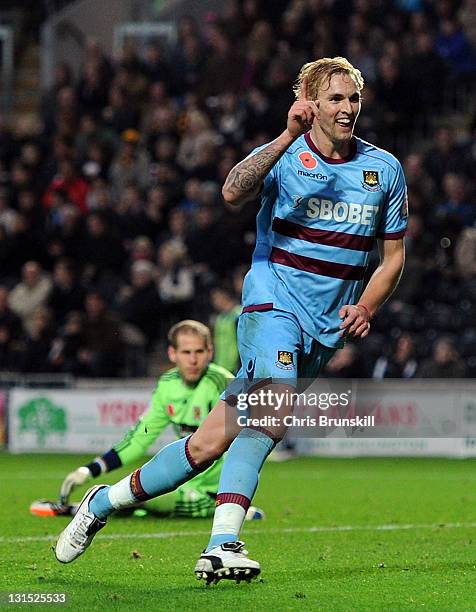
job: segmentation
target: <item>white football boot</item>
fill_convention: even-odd
[[[106,485],[96,485],[89,489],[81,500],[76,513],[72,520],[59,536],[55,549],[55,555],[58,561],[62,563],[70,563],[86,551],[97,532],[105,526],[107,520],[102,520],[96,517],[93,513],[89,511],[89,503],[96,493]]]
[[[195,574],[198,580],[205,579],[207,584],[216,583],[221,579],[235,580],[238,583],[243,580],[249,582],[260,574],[261,568],[258,562],[248,558],[248,553],[244,548],[244,542],[237,541],[225,543],[210,550],[202,553],[195,567]]]

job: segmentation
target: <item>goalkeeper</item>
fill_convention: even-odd
[[[211,410],[233,376],[229,371],[211,362],[213,349],[210,331],[204,324],[192,320],[185,320],[173,326],[168,333],[168,357],[175,367],[160,376],[149,409],[123,439],[111,449],[85,466],[79,467],[65,477],[61,487],[60,497],[62,504],[68,504],[70,494],[75,487],[83,485],[93,478],[141,459],[163,430],[171,423],[178,438],[184,437],[195,431]],[[173,500],[165,498],[148,501],[143,507],[158,512],[172,511],[175,516],[206,517],[213,515],[216,495],[223,459],[219,459],[209,468],[171,493]]]

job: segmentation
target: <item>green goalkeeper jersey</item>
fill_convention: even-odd
[[[173,368],[160,377],[148,410],[122,440],[102,457],[109,470],[139,460],[168,425],[172,424],[178,438],[186,436],[196,430],[212,409],[234,375],[222,367],[211,362],[203,375],[196,385],[190,386],[184,382],[177,368]],[[195,489],[205,493],[216,494],[223,458],[214,463],[209,469],[195,477],[192,482]]]

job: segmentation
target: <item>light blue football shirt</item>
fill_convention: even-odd
[[[305,331],[325,346],[341,347],[339,309],[345,304],[356,304],[362,292],[365,271],[375,238],[398,239],[405,234],[408,212],[406,185],[401,165],[393,155],[358,138],[352,138],[349,157],[342,160],[330,159],[320,154],[308,133],[295,140],[265,178],[262,194],[262,205],[257,217],[257,238],[251,268],[245,279],[243,291],[244,311],[275,309],[294,313]]]

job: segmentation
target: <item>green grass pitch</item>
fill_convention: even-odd
[[[91,457],[40,455],[13,456],[0,452],[1,513],[0,550],[0,592],[67,592],[69,610],[130,610],[173,611],[229,610],[240,611],[297,610],[476,610],[476,460],[403,459],[334,459],[304,458],[265,466],[255,503],[266,510],[267,520],[247,523],[243,535],[251,556],[262,562],[262,576],[252,584],[222,582],[209,588],[194,579],[193,566],[207,539],[210,521],[146,518],[112,518],[85,555],[69,566],[58,564],[51,548],[68,518],[37,518],[28,513],[29,502],[42,497],[56,499],[62,476]],[[8,605],[8,609],[39,609],[45,605],[17,605]],[[105,482],[115,482],[125,470],[107,476]]]

